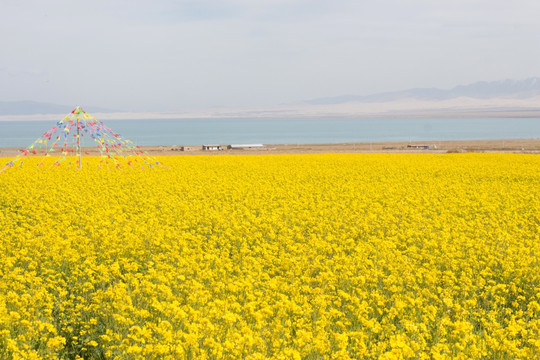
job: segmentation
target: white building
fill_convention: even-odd
[[[264,148],[264,145],[262,144],[232,144],[228,146],[228,149],[259,149]]]
[[[202,150],[211,151],[223,150],[222,146],[220,145],[202,145]]]

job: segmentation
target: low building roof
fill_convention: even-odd
[[[261,144],[231,144],[230,147],[262,147],[265,145]]]

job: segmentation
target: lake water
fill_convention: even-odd
[[[228,119],[170,119],[140,120],[109,120],[103,122],[125,138],[132,140],[136,145],[183,145],[252,143],[273,144],[295,144],[357,142],[408,141],[519,139],[540,138],[540,119],[536,118],[387,118],[360,119],[348,118],[284,119]],[[57,123],[53,121],[1,121],[0,126],[0,147],[25,147],[32,143],[47,130]]]

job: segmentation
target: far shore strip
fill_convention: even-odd
[[[503,139],[499,140],[465,140],[394,142],[357,142],[322,144],[264,144],[261,148],[228,149],[226,144],[220,144],[223,150],[202,150],[202,145],[177,145],[141,146],[141,148],[150,154],[156,156],[162,155],[166,156],[175,155],[203,155],[264,154],[305,154],[328,153],[449,153],[472,152],[507,152],[540,154],[540,139]],[[26,147],[5,147],[0,149],[0,157],[12,157],[20,153]],[[100,155],[97,147],[86,147],[82,149],[90,156],[96,156]]]

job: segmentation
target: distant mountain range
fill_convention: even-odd
[[[532,77],[524,80],[508,80],[487,82],[483,81],[467,85],[458,86],[448,90],[444,90],[435,88],[418,88],[392,92],[388,92],[362,96],[356,95],[347,95],[332,97],[326,97],[304,101],[304,103],[315,105],[322,105],[341,104],[351,102],[363,102],[367,103],[376,102],[387,102],[406,99],[411,99],[433,101],[447,100],[455,98],[464,97],[480,99],[499,98],[513,98],[520,99],[532,97],[540,95],[540,78],[536,77]]]
[[[69,106],[33,101],[0,101],[0,115],[23,115],[46,114],[63,114],[71,112],[75,106]],[[89,111],[94,112],[116,112],[113,110],[97,107],[88,107]]]
[[[508,80],[487,82],[483,81],[467,85],[458,86],[448,90],[433,88],[420,88],[361,96],[357,95],[349,95],[321,98],[293,103],[262,107],[228,107],[193,110],[158,112],[126,112],[98,107],[84,106],[84,109],[92,113],[99,113],[100,119],[137,119],[222,118],[237,117],[250,118],[342,117],[405,116],[448,116],[452,117],[475,116],[519,116],[540,117],[540,78],[533,77],[523,80]],[[66,114],[72,110],[74,106],[69,106],[31,101],[0,102],[0,120],[49,120],[57,118],[57,114]]]

